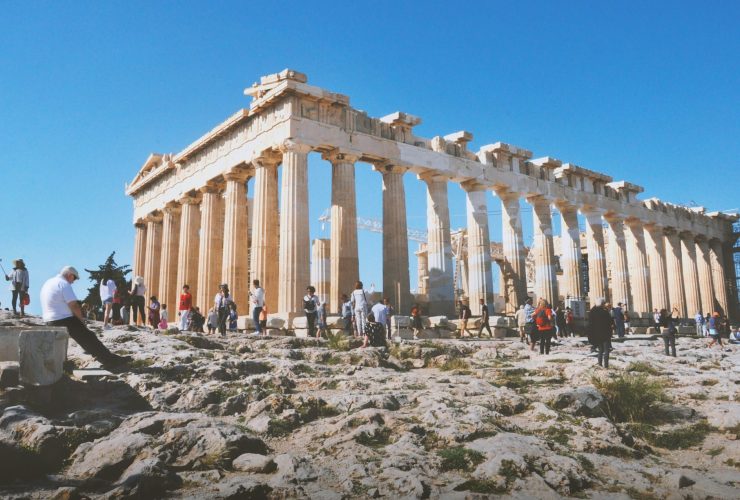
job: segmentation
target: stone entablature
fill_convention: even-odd
[[[405,207],[405,195],[395,176],[411,171],[428,184],[430,202],[442,211],[428,217],[438,234],[439,251],[448,254],[446,181],[459,182],[469,193],[470,203],[480,205],[476,191],[491,190],[502,199],[507,219],[504,232],[504,246],[509,274],[518,277],[508,289],[509,301],[516,304],[524,291],[522,245],[518,198],[559,206],[567,226],[572,228],[576,210],[593,218],[638,229],[627,231],[627,248],[620,250],[631,254],[630,267],[646,252],[641,227],[657,227],[721,243],[731,239],[734,216],[674,205],[652,198],[643,202],[635,198],[644,188],[626,181],[614,181],[611,176],[548,157],[532,159],[532,151],[501,142],[481,146],[477,153],[467,150],[473,134],[465,130],[429,139],[414,135],[413,129],[422,119],[399,111],[377,119],[351,107],[349,97],[307,84],[306,75],[289,69],[263,78],[244,92],[254,98],[248,109],[242,109],[176,155],[151,154],[125,192],[134,198],[134,224],[142,224],[169,205],[210,186],[222,192],[226,176],[238,169],[250,177],[254,175],[254,167],[267,161],[277,165],[283,163],[285,154],[291,152],[296,185],[284,185],[293,196],[304,197],[303,173],[307,152],[319,152],[334,165],[361,162],[371,163],[401,199],[393,203],[384,199],[384,213],[398,229],[406,227],[405,217],[396,221],[396,211]],[[545,211],[539,210],[537,222],[542,228],[541,241],[551,253]],[[440,257],[443,277],[434,280],[447,290],[450,280],[447,257]],[[308,247],[305,254],[287,252],[286,259],[308,265]],[[576,263],[580,253],[577,243],[571,236],[568,260]],[[567,281],[574,291],[582,279],[576,266]],[[487,261],[478,280],[485,284],[491,263]],[[303,199],[297,199],[298,205],[286,205],[302,217]],[[260,182],[274,190],[273,171]],[[340,205],[347,203],[347,213],[354,213],[354,200],[341,199]],[[542,266],[551,266],[552,258],[540,252]],[[608,235],[621,239],[622,231],[614,226]],[[480,226],[476,234],[483,235],[487,246],[487,227]],[[408,297],[408,290],[397,290],[394,297]],[[603,246],[603,236],[594,233],[595,243]],[[401,241],[383,247],[403,249]],[[269,228],[263,236],[274,243]],[[209,268],[221,266],[221,261],[209,263]],[[308,269],[300,271],[298,278],[308,274]],[[409,278],[400,278],[404,289]],[[476,225],[476,217],[470,217],[469,224]],[[342,179],[350,179],[345,167]],[[274,196],[263,189],[261,196]],[[639,291],[643,303],[647,293]],[[711,262],[723,262],[719,255]],[[293,297],[282,304],[294,304]],[[556,292],[547,288],[548,297]],[[336,291],[327,293],[336,299]],[[355,257],[346,255],[351,263]]]

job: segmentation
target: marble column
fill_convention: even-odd
[[[631,302],[630,293],[630,284],[625,233],[623,219],[616,217],[607,216],[606,218],[609,228],[608,232],[611,269],[611,301],[614,306],[619,303]]]
[[[505,286],[506,314],[513,315],[526,298],[527,292],[525,256],[525,251],[523,239],[519,199],[519,194],[501,190],[497,190],[497,194],[501,200],[502,210],[502,246],[505,263],[505,270],[502,274],[502,290]],[[505,279],[507,284],[503,284]]]
[[[277,262],[278,246],[278,174],[277,169],[280,159],[278,155],[266,154],[253,161],[255,169],[251,248],[250,282],[257,279],[265,291],[265,302],[269,312],[273,313],[277,311],[278,301],[278,267]]]
[[[686,299],[687,317],[692,318],[699,312],[706,316],[706,311],[703,309],[702,304],[698,273],[698,260],[696,243],[693,234],[686,232],[680,233],[681,251],[681,257]]]
[[[577,214],[578,214],[577,208],[571,205],[561,203],[557,205],[561,215],[561,250],[560,265],[563,271],[560,294],[565,298],[569,297],[582,297],[582,291],[580,233]]]
[[[341,294],[350,294],[354,287],[355,282],[359,280],[359,265],[357,235],[357,223],[355,173],[355,163],[358,157],[335,151],[323,155],[324,159],[332,163],[332,189],[330,253],[330,269],[329,276],[331,280],[328,299],[330,311],[337,312],[341,310]]]
[[[416,253],[417,259],[417,270],[418,276],[417,289],[417,293],[421,295],[426,295],[427,291],[428,281],[428,266],[426,248],[420,246],[420,250]]]
[[[467,230],[468,295],[469,299],[469,304],[475,315],[478,311],[480,299],[484,299],[485,303],[489,305],[490,312],[493,299],[493,288],[487,202],[487,191],[483,186],[472,184],[474,185],[462,185],[466,192]]]
[[[537,299],[544,298],[550,305],[558,303],[558,295],[554,248],[550,199],[542,196],[534,196],[527,199],[532,206],[533,218],[533,245],[535,272],[534,292]]]
[[[703,314],[712,313],[716,310],[715,305],[715,298],[710,256],[710,251],[708,241],[703,237],[696,238],[697,254],[697,267],[702,307]]]
[[[221,282],[228,284],[233,298],[241,314],[249,314],[249,246],[248,223],[247,192],[246,182],[250,174],[244,170],[235,170],[224,175],[226,182],[224,197],[225,209]]]
[[[668,282],[668,292],[670,303],[670,309],[677,308],[682,318],[690,317],[686,306],[686,297],[684,287],[684,274],[682,260],[682,251],[680,238],[676,230],[672,228],[666,228],[664,231],[664,242],[666,253],[666,267]]]
[[[159,276],[162,248],[161,244],[162,240],[162,213],[150,214],[147,218],[147,230],[146,251],[143,275],[147,289],[147,296],[153,295],[159,297],[160,292],[159,287]]]
[[[729,315],[729,311],[724,266],[724,258],[722,244],[718,239],[712,239],[709,243],[709,248],[710,262],[712,274],[712,278],[716,309],[721,315]]]
[[[648,256],[651,297],[653,308],[658,310],[665,309],[670,313],[672,308],[669,298],[667,269],[663,227],[656,224],[646,224],[644,227],[644,234]]]
[[[643,222],[635,219],[629,219],[625,222],[627,229],[627,248],[628,262],[630,277],[630,285],[632,302],[629,306],[630,310],[639,314],[648,313],[652,313],[652,306],[650,292],[650,278],[643,226]]]
[[[197,304],[204,316],[213,305],[213,299],[218,291],[221,277],[223,250],[223,226],[224,212],[223,195],[216,186],[207,186],[200,189],[202,194],[199,251],[199,259],[197,283],[198,295]]]
[[[604,298],[610,301],[608,286],[608,278],[606,266],[606,250],[604,232],[602,222],[602,212],[598,210],[590,208],[584,208],[582,212],[586,220],[586,237],[588,257],[589,289],[589,297],[590,305],[594,307],[596,298]]]
[[[412,305],[410,293],[408,247],[407,225],[405,191],[403,180],[404,168],[388,165],[382,165],[375,168],[382,174],[383,202],[383,295],[388,298],[398,314],[407,314]]]
[[[142,276],[144,272],[146,256],[147,228],[146,222],[141,221],[136,223],[135,224],[135,232],[133,276]]]
[[[197,304],[198,290],[199,240],[199,233],[201,216],[199,204],[200,200],[199,196],[189,195],[180,199],[181,209],[179,239],[179,247],[177,269],[177,290],[181,289],[186,283],[190,288],[190,292],[193,298],[193,304]]]
[[[453,281],[453,256],[451,242],[449,209],[447,189],[447,178],[431,175],[423,175],[418,177],[426,183],[428,249],[429,289],[428,288],[429,310],[431,315],[453,315],[455,311],[455,285]]]
[[[318,296],[320,303],[326,303],[329,297],[331,268],[330,267],[330,252],[331,248],[329,239],[314,239],[312,243],[311,252],[311,283],[316,289],[316,295]]]
[[[162,304],[166,304],[174,321],[177,309],[179,296],[177,292],[178,287],[177,282],[178,249],[179,243],[180,219],[181,209],[179,203],[172,203],[165,207],[163,211],[161,261],[159,279],[159,299]]]
[[[302,299],[310,280],[310,250],[308,196],[308,170],[307,159],[310,146],[286,140],[281,146],[282,157],[282,177],[280,207],[280,226],[278,300],[278,313],[297,313],[303,311]]]

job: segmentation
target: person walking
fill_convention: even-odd
[[[110,329],[111,327],[113,301],[117,286],[110,276],[104,276],[101,280],[99,286],[99,293],[104,313],[103,318],[103,329]]]
[[[550,350],[551,340],[555,334],[554,327],[555,317],[552,309],[545,299],[540,299],[537,308],[532,315],[537,329],[537,336],[539,337],[540,345],[540,354],[549,354]],[[532,350],[533,348],[534,342],[532,345]]]
[[[484,327],[487,331],[490,338],[492,338],[492,332],[490,327],[489,320],[490,316],[489,309],[484,298],[480,298],[479,302],[481,313],[481,320],[477,336],[480,338],[482,334]]]
[[[355,336],[359,337],[363,336],[367,313],[368,313],[369,305],[366,294],[363,288],[363,284],[360,280],[355,283],[355,288],[351,294],[350,299],[352,306],[354,320],[356,333]]]
[[[575,320],[573,312],[571,308],[567,307],[565,310],[565,336],[575,337],[575,330],[574,326],[575,324]]]
[[[663,310],[659,311],[655,307],[652,316],[653,320],[653,324],[656,334],[660,334],[661,332],[661,324],[663,321],[663,313],[662,315]]]
[[[308,336],[311,337],[315,336],[316,330],[317,311],[320,304],[318,296],[315,295],[315,286],[309,285],[306,289],[306,294],[303,298],[303,302],[304,312],[307,320]]]
[[[192,307],[192,295],[190,292],[190,288],[188,284],[184,284],[179,299],[178,311],[179,319],[179,326],[180,331],[184,331],[188,329],[189,325],[189,321],[190,311]]]
[[[618,302],[616,307],[613,308],[612,313],[615,329],[617,335],[621,340],[625,335],[625,317],[621,302]]]
[[[598,365],[608,369],[609,363],[609,354],[611,347],[611,340],[614,324],[609,311],[605,306],[605,299],[600,297],[596,299],[596,305],[589,311],[588,328],[588,336],[593,345],[595,345],[598,351]]]
[[[411,319],[411,326],[413,333],[413,339],[418,341],[418,335],[422,332],[423,328],[421,309],[418,303],[417,303],[412,306],[410,313]]]
[[[265,305],[265,291],[260,285],[260,281],[256,278],[252,283],[252,289],[250,292],[250,299],[252,307],[252,319],[255,326],[255,333],[258,335],[264,334],[261,324],[260,317],[262,310]]]
[[[13,270],[9,275],[5,275],[6,281],[10,281],[11,299],[11,304],[14,316],[18,316],[17,308],[20,307],[20,317],[25,317],[25,297],[28,293],[29,287],[29,274],[23,259],[17,259],[13,261]]]
[[[676,337],[677,331],[678,315],[674,318],[673,314],[669,315],[666,309],[662,309],[659,314],[658,328],[657,329],[660,333],[662,328],[662,336],[664,341],[665,353],[666,356],[671,356],[676,357]]]
[[[320,338],[327,335],[327,305],[325,302],[321,302],[317,310],[317,314],[316,318],[317,322],[317,332],[316,337]]]
[[[718,343],[721,349],[723,346],[721,337],[720,326],[720,318],[719,313],[714,311],[707,322],[709,334],[711,340],[707,347],[712,347],[716,343]]]
[[[70,335],[82,348],[86,352],[102,364],[103,368],[110,370],[119,370],[133,358],[126,356],[120,356],[113,353],[101,342],[95,334],[86,327],[80,306],[71,284],[79,278],[79,272],[72,266],[65,266],[60,270],[59,274],[47,280],[41,288],[40,299],[43,321],[50,326],[65,327]]]
[[[132,282],[131,294],[132,314],[134,323],[138,326],[145,326],[147,317],[145,315],[145,298],[147,289],[143,276],[136,276]]]
[[[556,321],[555,322],[556,328],[555,335],[561,337],[565,336],[566,324],[565,310],[560,305],[555,308],[555,317]]]
[[[696,313],[695,318],[696,336],[699,337],[704,336],[704,317],[703,315],[700,311]]]
[[[527,324],[528,320],[525,309],[525,305],[523,303],[516,312],[515,317],[517,324],[520,337],[520,341],[523,343],[527,343]]]
[[[529,341],[531,346],[531,350],[534,350],[534,345],[536,341],[537,331],[533,315],[535,309],[532,304],[533,304],[532,298],[528,297],[525,302],[524,308],[525,326],[524,330],[525,332],[525,336],[529,338]]]
[[[219,290],[214,299],[214,304],[218,317],[218,330],[221,337],[226,337],[227,323],[229,312],[229,304],[234,302],[229,291],[228,284],[225,283],[220,285]]]
[[[459,303],[459,310],[458,314],[460,321],[460,332],[459,334],[460,338],[467,336],[472,337],[472,332],[469,331],[468,326],[468,321],[472,315],[472,313],[468,305],[461,300]]]
[[[704,318],[703,327],[703,336],[708,337],[710,336],[710,326],[709,324],[712,316],[708,312]]]

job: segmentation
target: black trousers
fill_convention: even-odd
[[[665,349],[665,355],[670,356],[676,357],[675,335],[671,334],[664,334],[663,337]],[[668,351],[670,347],[670,352]]]
[[[480,325],[478,333],[478,337],[480,337],[482,333],[484,328],[488,331],[489,336],[492,337],[492,332],[489,323],[488,319],[482,321]]]
[[[23,312],[24,308],[23,301],[24,292],[17,290],[12,290],[12,296],[11,303],[14,314],[15,312],[18,304]]]
[[[61,326],[66,327],[69,334],[86,352],[101,362],[106,362],[115,357],[98,338],[95,333],[89,330],[84,323],[75,316],[49,322],[47,323],[51,326]]]
[[[611,340],[605,340],[603,341],[597,341],[596,345],[598,349],[598,364],[607,368],[609,363],[609,354],[611,347]]]
[[[308,336],[312,338],[315,334],[316,330],[315,324],[316,324],[317,315],[316,311],[311,313],[306,313],[308,332]]]
[[[218,330],[221,336],[226,336],[226,325],[227,319],[229,315],[228,309],[223,307],[218,309]]]
[[[550,351],[551,341],[553,334],[553,330],[552,329],[548,330],[543,330],[539,331],[540,345],[540,354],[549,354]]]
[[[137,312],[141,317],[141,319],[144,324],[146,324],[145,306],[145,300],[144,296],[135,295],[131,297],[131,306],[133,313],[133,320],[135,324],[138,319]]]

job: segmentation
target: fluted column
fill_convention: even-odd
[[[428,293],[430,314],[441,315],[453,315],[455,307],[455,285],[453,281],[453,272],[449,209],[447,190],[447,179],[437,176],[422,175],[418,177],[426,183],[427,212],[428,254],[429,284]]]
[[[703,237],[696,237],[697,253],[697,267],[702,307],[704,314],[715,312],[715,298],[709,247],[708,241]]]
[[[666,268],[668,283],[668,292],[670,303],[670,308],[676,307],[683,318],[689,317],[686,305],[686,297],[684,283],[684,274],[682,262],[682,257],[681,240],[676,230],[672,228],[666,228],[664,231],[664,237],[666,256]]]
[[[162,213],[151,214],[147,218],[147,230],[146,251],[143,276],[145,279],[145,283],[148,289],[148,295],[154,295],[159,296],[159,280],[162,246],[161,247],[162,237]]]
[[[634,219],[628,219],[626,222],[627,230],[627,250],[630,279],[630,285],[632,301],[629,305],[631,310],[640,314],[652,312],[650,292],[650,276],[642,221]]]
[[[308,180],[307,157],[311,147],[286,140],[281,146],[282,157],[282,176],[280,212],[279,277],[278,313],[296,313],[303,310],[302,299],[305,289],[310,283],[310,247],[308,201]]]
[[[404,168],[388,165],[374,167],[382,174],[383,198],[383,293],[399,313],[408,311],[412,307],[410,294],[408,248],[405,190],[403,182]]]
[[[497,190],[497,194],[501,200],[502,208],[502,245],[505,262],[502,280],[502,290],[505,286],[506,314],[514,314],[526,297],[527,293],[525,258],[525,250],[523,241],[519,197],[517,193],[508,192],[501,190]]]
[[[696,243],[693,234],[686,232],[680,233],[682,267],[684,280],[686,299],[687,316],[693,318],[699,311],[706,315],[707,311],[703,309],[700,291],[698,272],[698,260]]]
[[[314,239],[312,243],[311,252],[311,276],[310,281],[316,289],[316,295],[318,296],[320,303],[324,303],[328,301],[330,286],[330,239]]]
[[[669,298],[667,269],[666,262],[666,251],[664,240],[663,228],[656,224],[646,224],[644,227],[644,236],[646,240],[646,247],[648,254],[651,300],[654,308],[659,310],[665,309],[670,313],[672,308]]]
[[[147,222],[142,221],[135,223],[135,231],[133,276],[139,276],[143,275],[145,266],[146,254],[147,228],[146,223]]]
[[[199,207],[200,199],[196,194],[183,197],[180,201],[181,207],[178,260],[177,267],[177,290],[186,284],[190,287],[190,292],[196,305],[198,297],[198,290],[199,240],[199,233],[201,216]]]
[[[359,278],[359,265],[357,235],[357,223],[355,175],[355,163],[358,157],[336,151],[322,155],[324,159],[332,163],[332,189],[330,259],[330,285],[328,298],[323,299],[329,301],[331,311],[339,311],[341,304],[341,294],[349,294],[354,288],[354,284]]]
[[[561,215],[561,250],[560,265],[563,271],[560,293],[565,297],[582,297],[580,232],[578,222],[576,207],[563,203],[557,205]]]
[[[728,315],[729,313],[726,282],[724,268],[724,260],[722,244],[718,239],[712,239],[709,243],[710,251],[709,251],[712,274],[712,278],[716,309],[722,315]]]
[[[602,212],[595,209],[588,208],[584,208],[582,212],[586,220],[586,237],[588,257],[589,289],[589,298],[591,306],[594,306],[596,298],[602,298],[609,299],[608,286],[608,279],[606,267],[606,253],[605,240],[602,222]]]
[[[177,291],[177,276],[178,254],[181,209],[179,204],[173,202],[163,209],[161,265],[160,264],[159,286],[160,302],[168,305],[169,310],[176,310],[178,296]]]
[[[462,185],[466,192],[467,226],[468,295],[471,308],[476,312],[480,299],[484,299],[486,304],[491,304],[493,300],[493,293],[491,259],[489,226],[488,221],[487,199],[486,198],[487,192],[483,186],[472,184],[474,185]]]
[[[236,170],[224,175],[226,182],[224,197],[225,206],[222,268],[221,281],[228,284],[234,300],[242,313],[248,313],[249,295],[249,257],[247,191],[246,183],[250,173],[244,170]]]
[[[630,284],[625,233],[623,218],[608,216],[606,218],[608,224],[609,246],[611,270],[611,300],[613,304],[631,302],[630,295]]]
[[[533,209],[533,227],[534,231],[533,245],[535,272],[534,292],[537,298],[544,298],[550,304],[557,304],[558,300],[557,280],[555,262],[550,199],[541,196],[527,198]]]
[[[223,251],[223,231],[224,207],[222,194],[216,186],[207,186],[200,189],[202,193],[199,251],[198,280],[198,296],[197,303],[202,313],[206,313],[213,304],[213,298],[218,291],[221,274]]]
[[[278,247],[278,179],[277,166],[280,160],[279,155],[271,154],[266,154],[253,161],[255,169],[252,227],[250,280],[259,280],[262,287],[265,291],[265,301],[269,312],[276,312],[278,304],[278,267],[277,263]]]

